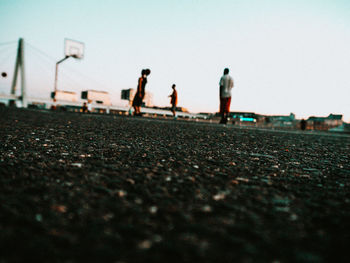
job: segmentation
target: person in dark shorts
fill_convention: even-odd
[[[171,95],[168,96],[171,98],[170,104],[171,102],[171,110],[173,114],[174,117],[176,117],[176,113],[175,112],[177,104],[177,95],[176,86],[174,83],[172,86],[173,91]]]
[[[88,103],[84,102],[82,107],[82,111],[83,113],[87,113],[88,109],[87,104]]]
[[[228,115],[229,111],[230,113],[231,93],[231,89],[233,88],[234,84],[232,77],[229,74],[229,69],[225,67],[224,71],[224,75],[221,77],[219,85],[220,85],[220,112],[221,118],[220,122],[221,124],[225,124],[227,123]]]
[[[141,73],[141,77],[139,78],[138,83],[137,90],[134,97],[132,105],[134,108],[134,115],[137,116],[141,116],[141,112],[140,112],[142,104],[145,94],[145,87],[147,83],[147,76],[151,73],[150,69],[143,69]]]
[[[304,119],[303,118],[300,122],[300,126],[301,130],[305,130],[307,126],[307,121]]]

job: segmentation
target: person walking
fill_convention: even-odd
[[[177,104],[177,95],[176,86],[174,83],[172,86],[173,91],[171,95],[167,96],[171,98],[171,101],[170,102],[172,107],[171,108],[172,114],[173,112],[173,117],[176,118],[176,114],[175,112]]]
[[[141,77],[139,78],[138,83],[137,90],[133,100],[132,106],[134,107],[134,115],[137,116],[142,116],[140,111],[145,94],[145,87],[147,83],[147,76],[151,73],[150,69],[143,69],[141,73]]]
[[[230,111],[231,95],[231,91],[234,86],[234,82],[232,77],[229,74],[229,69],[225,67],[223,76],[221,78],[219,83],[220,87],[220,112],[221,118],[220,122],[221,124],[225,124],[227,123],[228,115]]]

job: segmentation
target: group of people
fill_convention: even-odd
[[[231,91],[234,85],[233,78],[229,74],[229,69],[225,67],[224,73],[220,80],[219,84],[220,88],[220,112],[221,118],[220,123],[225,124],[227,123],[230,110],[231,98]],[[147,77],[151,73],[151,69],[143,69],[141,72],[141,76],[138,80],[137,90],[134,97],[132,104],[134,108],[134,116],[141,116],[141,107],[145,94],[145,87],[147,83]],[[178,100],[177,92],[175,83],[172,86],[173,91],[171,95],[168,96],[170,97],[171,109],[174,117],[176,117],[176,112],[175,112]]]
[[[134,108],[134,115],[137,116],[142,116],[141,112],[141,108],[143,100],[145,96],[145,87],[147,83],[147,78],[151,72],[151,70],[149,69],[143,69],[141,72],[141,76],[138,80],[138,84],[136,92],[133,100],[132,105]],[[177,95],[176,86],[174,83],[172,86],[173,91],[171,95],[168,96],[171,98],[170,104],[172,105],[171,110],[173,114],[174,117],[176,117],[176,112],[175,112],[177,104]]]

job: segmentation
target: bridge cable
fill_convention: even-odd
[[[7,41],[9,42],[4,42],[0,43],[0,46],[7,45],[9,45],[14,44],[19,42],[17,41]]]

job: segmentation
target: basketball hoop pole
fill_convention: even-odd
[[[58,72],[58,65],[69,58],[70,57],[72,56],[66,56],[66,57],[57,62],[56,65],[55,77],[54,90],[54,91],[56,95],[57,88]]]
[[[55,77],[54,90],[54,94],[52,97],[55,102],[56,91],[57,92],[58,72],[58,65],[69,58],[72,57],[76,59],[81,59],[83,58],[84,50],[84,45],[82,42],[74,41],[76,40],[65,39],[65,57],[57,62],[56,64]]]

